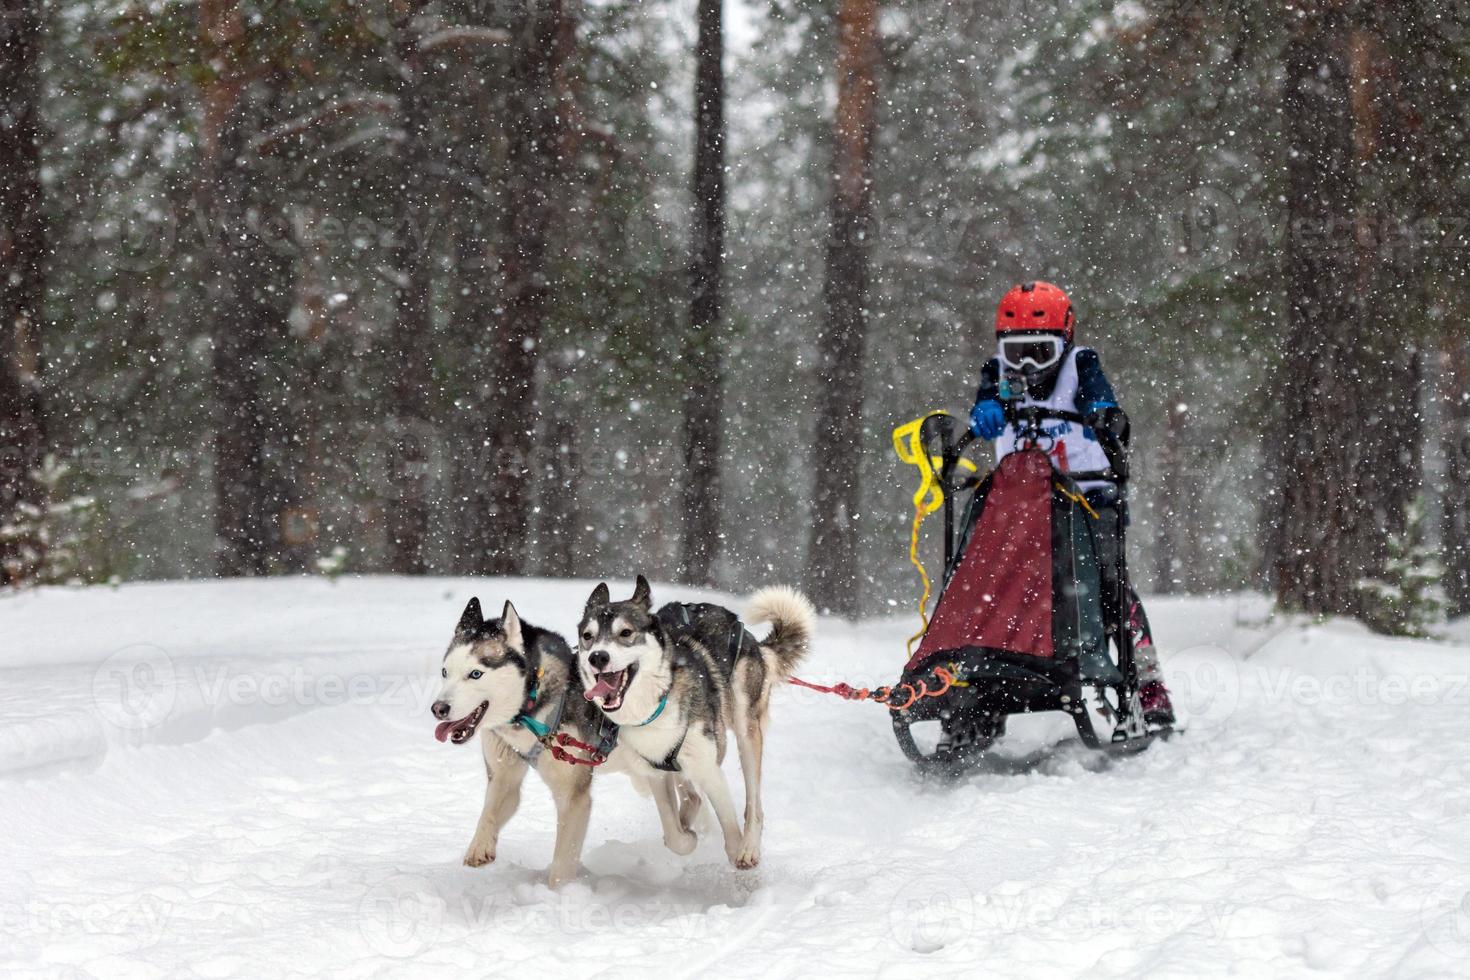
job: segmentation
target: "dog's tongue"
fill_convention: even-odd
[[[453,720],[442,722],[437,725],[434,733],[437,740],[441,742],[445,742],[453,728],[459,723]]]
[[[617,678],[619,674],[599,674],[595,684],[585,692],[585,699],[591,700],[601,697],[605,698],[616,692],[616,688],[607,678]]]

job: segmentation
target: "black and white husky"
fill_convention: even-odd
[[[588,600],[578,631],[577,659],[587,699],[617,726],[622,767],[650,778],[670,848],[685,854],[695,843],[689,824],[698,797],[690,793],[681,809],[676,780],[656,780],[657,775],[675,773],[710,802],[722,830],[727,857],[738,868],[753,868],[759,863],[763,822],[760,787],[763,748],[772,686],[789,676],[808,649],[816,626],[812,603],[793,589],[773,586],[753,595],[746,616],[751,623],[771,623],[770,633],[760,642],[750,635],[734,613],[717,605],[671,603],[653,612],[650,584],[639,575],[632,599],[613,603],[606,583],[598,585]],[[727,730],[733,732],[746,787],[743,831],[720,765],[725,751]]]
[[[560,731],[587,742],[596,734],[602,719],[585,698],[570,647],[561,636],[522,621],[511,603],[506,601],[501,619],[484,620],[478,598],[471,598],[462,615],[442,663],[443,685],[431,711],[439,722],[434,733],[439,740],[463,745],[479,731],[488,781],[482,813],[463,862],[475,868],[494,861],[500,830],[517,809],[524,775],[533,766],[551,791],[557,812],[557,831],[548,882],[553,888],[575,876],[588,827],[592,777],[590,768],[557,761],[537,737]]]

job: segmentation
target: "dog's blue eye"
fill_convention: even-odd
[[[483,676],[483,671],[477,669],[469,672],[469,679],[478,679]]]

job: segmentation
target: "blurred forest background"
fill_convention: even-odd
[[[968,414],[1000,295],[1017,280],[1047,279],[1067,289],[1135,424],[1134,575],[1152,592],[1272,588],[1286,607],[1358,615],[1387,630],[1421,631],[1440,595],[1454,614],[1470,612],[1470,289],[1469,16],[1466,3],[1232,0],[668,0],[0,0],[0,560],[5,584],[312,572],[630,576],[633,572],[739,589],[777,579],[805,584],[824,607],[852,615],[906,610],[914,589],[905,555],[916,474],[892,455],[890,429],[935,407]]]

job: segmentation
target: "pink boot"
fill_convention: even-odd
[[[1144,683],[1140,690],[1140,699],[1145,721],[1151,727],[1163,728],[1173,726],[1175,717],[1168,691],[1162,681],[1154,680]]]

